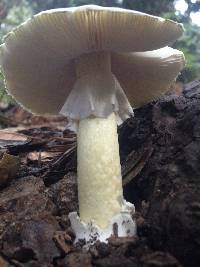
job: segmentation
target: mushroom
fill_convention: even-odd
[[[18,102],[33,113],[62,114],[68,117],[77,132],[78,154],[78,181],[79,215],[74,211],[69,215],[72,226],[76,234],[76,241],[84,238],[89,244],[96,240],[105,241],[113,234],[120,236],[131,236],[136,234],[136,226],[132,214],[134,210],[134,205],[125,201],[123,197],[122,182],[117,129],[117,125],[133,115],[133,108],[139,107],[157,98],[166,92],[184,65],[184,57],[181,51],[166,47],[182,35],[183,29],[182,25],[175,22],[135,11],[118,8],[88,5],[79,7],[49,10],[39,13],[9,33],[5,38],[5,43],[1,45],[0,58],[8,92],[15,97]]]

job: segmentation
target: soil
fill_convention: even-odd
[[[119,139],[125,199],[135,204],[136,210],[135,217],[138,229],[138,236],[129,238],[110,237],[107,244],[98,242],[88,250],[84,249],[81,242],[74,247],[73,243],[74,237],[68,218],[68,213],[78,209],[76,175],[76,136],[72,133],[65,129],[66,121],[63,117],[52,118],[44,117],[34,117],[21,109],[21,107],[0,105],[0,120],[5,129],[0,130],[0,267],[12,266],[37,267],[126,267],[200,267],[200,80],[186,85],[182,93],[165,96],[158,101],[135,110],[135,117],[128,120],[119,128]]]

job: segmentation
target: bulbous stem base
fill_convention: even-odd
[[[130,204],[131,203],[124,202],[124,204],[122,210],[112,218],[110,222],[107,226],[107,227],[103,229],[99,227],[92,221],[90,223],[86,223],[80,220],[80,218],[77,213],[78,212],[72,212],[69,214],[69,218],[71,223],[72,228],[76,235],[75,243],[76,243],[80,240],[85,240],[85,247],[88,248],[92,245],[98,240],[102,242],[107,243],[108,242],[108,238],[112,236],[121,237],[128,237],[135,236],[136,234],[136,223],[133,219],[131,215],[132,214],[134,213],[134,205]]]

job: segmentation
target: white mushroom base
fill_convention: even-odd
[[[76,238],[74,242],[76,243],[80,240],[85,240],[86,244],[86,246],[89,246],[93,244],[98,240],[107,243],[108,241],[107,239],[112,236],[121,237],[125,237],[132,236],[136,235],[136,223],[133,219],[131,215],[131,214],[135,212],[134,205],[128,202],[124,201],[124,204],[121,212],[114,216],[111,221],[106,228],[102,229],[93,223],[94,222],[89,223],[85,223],[81,221],[79,216],[78,216],[77,212],[72,212],[69,214],[69,218],[71,223],[72,228],[76,235]]]

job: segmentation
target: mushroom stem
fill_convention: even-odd
[[[92,221],[101,228],[106,228],[114,216],[122,210],[123,200],[122,185],[121,170],[119,154],[119,149],[116,117],[113,112],[108,118],[88,118],[80,121],[78,131],[78,184],[79,210],[80,218],[83,222],[88,223]]]
[[[119,148],[117,130],[117,122],[115,113],[111,113],[107,118],[101,118],[91,117],[80,121],[78,131],[78,181],[79,217],[76,212],[69,213],[72,228],[76,235],[75,243],[80,239],[85,239],[87,246],[93,244],[97,240],[104,242],[112,235],[124,237],[127,236],[132,236],[136,234],[136,226],[131,215],[134,211],[134,205],[125,201],[123,197],[122,183],[121,168],[119,154]]]
[[[135,224],[132,219],[130,213],[134,206],[125,202],[123,198],[122,182],[117,129],[117,122],[122,121],[133,113],[132,108],[128,101],[125,94],[116,78],[113,74],[111,68],[111,60],[110,53],[102,51],[85,54],[75,60],[77,80],[64,105],[61,110],[61,113],[66,115],[73,121],[79,121],[77,136],[78,142],[78,184],[79,210],[80,218],[75,212],[69,215],[72,225],[77,237],[76,241],[83,238],[90,243],[93,237],[99,240],[104,241],[113,234],[113,224],[118,226],[118,236],[125,236],[135,234]]]

